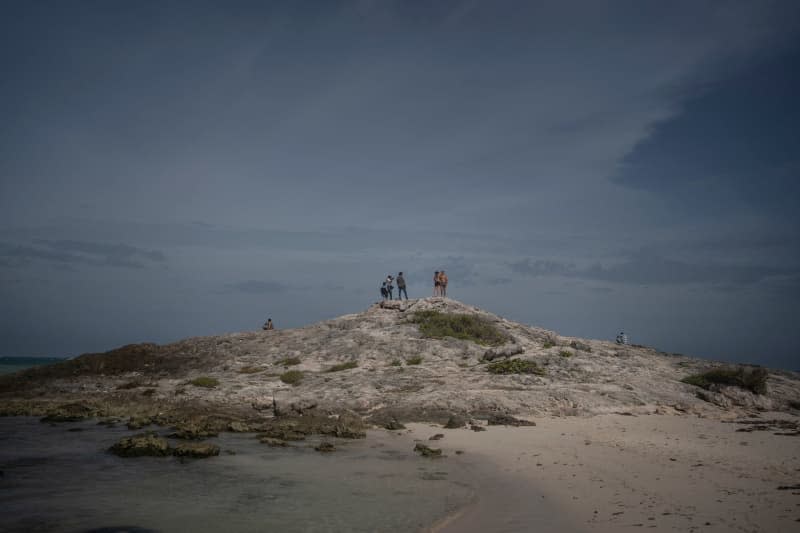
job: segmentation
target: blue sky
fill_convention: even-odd
[[[800,239],[798,212],[800,164],[799,118],[800,9],[792,2],[359,2],[34,2],[4,6],[0,26],[0,246],[0,355],[70,355],[144,341],[166,342],[187,336],[255,329],[270,315],[279,327],[297,326],[363,309],[377,299],[380,281],[387,273],[407,272],[410,296],[429,295],[432,270],[448,270],[451,296],[513,319],[577,336],[611,339],[622,329],[636,342],[703,357],[799,369]]]

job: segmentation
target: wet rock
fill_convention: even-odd
[[[434,440],[439,440],[443,438],[444,438],[444,434],[438,433],[440,434],[436,434],[430,437],[429,440],[436,441]]]
[[[502,425],[518,427],[521,426],[536,426],[536,422],[519,419],[507,414],[494,414],[488,417],[488,425]]]
[[[291,400],[285,400],[277,396],[273,398],[272,406],[275,417],[286,417],[301,416],[317,408],[319,402],[314,398],[294,398]]]
[[[173,455],[178,457],[201,458],[205,458],[219,455],[220,451],[219,446],[210,443],[200,442],[186,442],[178,445],[173,451]]]
[[[67,403],[47,411],[46,416],[41,419],[42,422],[70,422],[79,421],[96,415],[95,409],[84,404],[78,403]]]
[[[329,434],[340,438],[355,439],[366,438],[366,433],[364,424],[360,416],[350,413],[344,413],[339,416],[334,425],[333,432],[319,431],[324,434]]]
[[[332,452],[336,450],[336,449],[333,443],[325,441],[324,441],[313,448],[317,451],[325,453]]]
[[[300,441],[305,440],[307,434],[286,428],[274,427],[276,428],[269,428],[256,436],[264,443],[264,439],[270,439],[284,441]]]
[[[228,430],[232,432],[238,432],[243,433],[248,432],[252,432],[252,429],[250,425],[244,422],[238,421],[231,421],[228,425]]]
[[[452,415],[447,421],[444,426],[445,428],[450,429],[456,429],[461,428],[465,426],[467,422],[465,418],[458,415]]]
[[[200,440],[211,437],[217,436],[218,432],[207,425],[202,423],[188,421],[175,427],[175,431],[168,437],[189,440]]]
[[[406,429],[406,427],[395,418],[393,417],[384,427],[388,430],[399,430]]]
[[[442,450],[429,447],[421,443],[417,443],[414,448],[414,451],[420,453],[421,456],[426,457],[442,457]]]
[[[151,425],[153,422],[152,418],[148,417],[138,416],[132,416],[127,423],[127,427],[132,430],[136,430],[141,429],[146,426]]]
[[[261,437],[259,440],[260,443],[265,444],[271,447],[287,447],[288,443],[284,440],[279,439],[270,437]]]
[[[171,454],[169,445],[166,439],[160,437],[154,432],[148,432],[123,438],[109,448],[111,452],[121,457],[158,456],[166,456]]]

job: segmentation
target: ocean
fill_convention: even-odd
[[[106,450],[120,438],[135,433],[124,426],[106,427],[91,421],[50,424],[31,417],[2,417],[0,427],[0,531],[73,532],[309,532],[409,532],[422,530],[466,504],[476,489],[458,456],[432,460],[415,455],[411,438],[382,430],[369,431],[368,438],[354,441],[334,440],[338,450],[327,455],[313,450],[314,440],[297,443],[289,448],[271,448],[258,442],[254,435],[225,433],[211,440],[222,448],[220,456],[206,459],[182,460],[172,457],[119,458]]]
[[[0,357],[0,375],[16,372],[28,368],[63,361],[64,359],[48,357],[4,357]]]

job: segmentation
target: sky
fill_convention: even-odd
[[[297,327],[365,309],[378,299],[381,279],[403,270],[411,297],[430,296],[433,270],[447,271],[450,296],[511,319],[573,336],[611,340],[623,330],[633,343],[710,359],[800,369],[800,135],[800,4],[793,1],[436,1],[334,1],[281,2],[5,2],[0,22],[0,356],[69,356],[137,342],[168,342],[187,337],[257,329],[270,316],[278,328]]]

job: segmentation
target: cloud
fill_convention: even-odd
[[[258,295],[271,294],[279,294],[287,292],[290,288],[288,285],[273,281],[255,280],[247,280],[226,285],[227,291],[241,293]]]
[[[79,264],[95,266],[107,266],[139,269],[155,263],[162,263],[166,261],[166,257],[161,251],[144,249],[122,244],[112,244],[72,240],[35,240],[32,245],[27,245],[8,243],[0,243],[0,265],[13,267],[24,266],[32,262],[44,262],[66,267]]]
[[[512,272],[529,276],[540,276],[569,275],[574,272],[574,265],[551,260],[534,260],[526,258],[515,262],[510,262],[508,265]]]
[[[525,259],[507,264],[514,273],[536,277],[559,276],[579,279],[627,284],[654,285],[673,285],[702,283],[723,286],[740,286],[753,285],[775,277],[783,277],[795,275],[800,271],[800,267],[777,267],[765,265],[749,265],[714,263],[691,263],[672,259],[648,252],[641,252],[628,256],[626,261],[605,265],[599,262],[580,268],[572,264],[553,260],[539,260]]]

